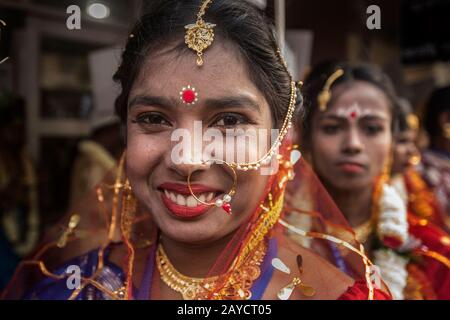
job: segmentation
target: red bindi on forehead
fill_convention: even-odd
[[[182,93],[182,99],[184,102],[189,104],[190,103],[194,102],[195,98],[195,92],[189,88]]]
[[[190,85],[185,86],[187,87],[182,87],[181,91],[180,92],[180,98],[183,102],[184,103],[188,105],[192,105],[196,103],[198,100],[198,95],[195,88],[190,86]]]

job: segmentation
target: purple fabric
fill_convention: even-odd
[[[42,280],[30,290],[25,293],[22,299],[27,300],[68,300],[75,288],[69,288],[66,278],[59,280],[47,277]],[[77,266],[82,276],[87,277],[92,276],[97,268],[98,262],[98,248],[78,257],[70,260],[54,270],[53,273],[60,275],[71,275],[66,273],[70,266]],[[120,289],[123,285],[125,276],[122,270],[116,265],[108,261],[109,247],[105,249],[104,256],[105,262],[104,267],[100,273],[96,278],[96,281],[106,288],[112,291]],[[91,285],[87,285],[80,293],[75,300],[104,300],[111,298]]]
[[[156,247],[156,243],[151,246],[150,252],[145,268],[144,274],[138,291],[137,292],[136,296],[136,300],[149,300],[150,298],[150,290],[153,278],[154,267],[155,263]]]
[[[57,280],[50,278],[45,278],[23,295],[23,299],[54,300],[67,300],[72,294],[74,289],[69,289],[67,283],[67,279]],[[273,274],[273,268],[270,262],[277,253],[277,244],[275,239],[269,240],[269,247],[261,267],[261,276],[252,287],[252,300],[259,300],[263,295]],[[104,258],[104,267],[96,279],[101,285],[112,291],[118,290],[123,286],[125,279],[125,275],[122,269],[108,260],[109,248],[106,248]],[[67,262],[53,271],[56,274],[65,274],[68,267],[74,265],[79,267],[83,276],[88,277],[94,273],[97,267],[98,261],[98,248]],[[134,296],[135,300],[147,300],[151,299],[150,293],[155,263],[156,243],[150,249],[151,251],[144,270],[144,274],[139,288]],[[104,300],[111,298],[91,285],[87,285],[76,298],[78,300]]]
[[[269,245],[268,250],[264,258],[263,262],[261,266],[261,275],[259,279],[253,284],[251,291],[252,293],[251,300],[261,300],[264,293],[271,279],[273,274],[274,268],[271,263],[272,259],[277,255],[277,242],[274,238],[269,240]]]

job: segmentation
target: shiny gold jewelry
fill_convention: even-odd
[[[264,211],[259,214],[259,217],[245,242],[247,244],[243,251],[242,256],[245,257],[259,245],[262,240],[267,236],[274,226],[278,221],[281,215],[283,209],[284,199],[284,190],[275,202],[273,202],[272,194],[270,192],[267,197],[267,207],[262,204],[261,203],[260,208]],[[241,260],[237,260],[238,265],[242,261],[243,257]]]
[[[163,281],[172,289],[182,294],[184,300],[192,300],[196,298],[199,293],[211,287],[212,289],[214,286],[214,282],[218,280],[219,277],[202,278],[198,278],[188,277],[183,275],[175,269],[168,258],[161,244],[159,244],[156,255],[156,261],[157,267]],[[206,287],[202,287],[203,283]]]
[[[72,235],[75,229],[78,225],[80,220],[80,216],[77,214],[73,214],[70,218],[68,225],[59,239],[57,243],[57,248],[62,248],[66,246],[67,242],[69,236]]]
[[[285,69],[291,79],[290,90],[290,99],[288,109],[284,120],[279,133],[275,141],[271,146],[269,150],[258,160],[253,162],[241,163],[229,163],[230,166],[243,171],[254,170],[258,170],[262,165],[270,163],[278,148],[281,144],[289,130],[292,126],[292,119],[295,111],[296,105],[297,95],[296,86],[296,82],[292,80],[286,62],[279,49],[277,49],[276,53]]]
[[[263,164],[269,164],[276,152],[278,147],[280,146],[288,131],[292,126],[292,121],[293,115],[295,111],[295,104],[297,96],[295,82],[291,80],[291,90],[289,106],[283,123],[281,127],[279,135],[266,154],[265,154],[258,160],[253,162],[243,163],[230,163],[231,166],[236,168],[237,170],[241,170],[245,171],[250,170],[257,170]]]
[[[408,125],[409,129],[415,130],[419,129],[419,119],[416,114],[410,113],[407,116],[406,120]]]
[[[277,47],[276,53],[281,62],[286,70],[288,70],[288,67],[286,61],[283,56],[280,49],[278,48]]]
[[[276,51],[277,56],[291,79],[291,86],[290,99],[288,109],[285,118],[281,127],[279,135],[266,154],[264,155],[258,160],[254,162],[244,163],[231,163],[231,165],[236,167],[236,169],[245,171],[250,170],[257,170],[263,164],[268,164],[271,162],[272,158],[285,137],[288,131],[292,126],[292,120],[296,105],[297,95],[296,86],[296,82],[292,80],[286,61],[283,56],[279,47]]]
[[[189,173],[187,179],[187,185],[190,192],[196,201],[202,204],[211,206],[216,205],[214,206],[220,207],[227,213],[231,215],[232,213],[230,202],[231,202],[232,198],[236,192],[237,180],[237,175],[235,169],[230,164],[225,161],[217,159],[210,159],[204,163],[213,162],[220,162],[228,166],[231,170],[233,174],[233,184],[229,192],[224,195],[222,199],[218,199],[211,203],[205,202],[201,200],[196,196],[191,187],[191,180],[190,182],[192,172]]]
[[[213,0],[204,0],[197,15],[197,19],[195,24],[190,24],[185,26],[186,31],[185,38],[185,42],[190,49],[196,51],[197,55],[197,60],[196,62],[198,66],[203,66],[203,51],[207,49],[212,43],[214,39],[214,33],[213,28],[217,25],[205,22],[203,19],[204,14],[207,7],[211,2]]]
[[[421,156],[420,153],[418,153],[410,157],[408,161],[410,165],[416,166],[420,164],[421,160]]]
[[[322,90],[319,94],[317,99],[318,101],[319,106],[319,110],[322,112],[326,111],[327,107],[328,104],[331,98],[331,94],[330,89],[331,85],[340,77],[344,74],[344,73],[343,69],[339,69],[329,76]]]
[[[213,295],[213,299],[242,300],[249,300],[252,296],[251,289],[254,281],[261,275],[260,266],[266,254],[268,245],[265,241],[261,241],[255,249],[247,256],[242,260],[242,264],[235,264],[238,266],[233,269],[234,263],[232,266],[232,271],[226,283],[219,292]],[[237,258],[235,261],[240,262]]]
[[[162,280],[168,286],[173,290],[182,294],[183,300],[200,300],[210,298],[210,296],[214,299],[249,299],[251,296],[251,287],[253,283],[260,275],[260,271],[259,267],[265,255],[267,247],[263,240],[258,247],[247,258],[243,264],[239,265],[233,263],[231,269],[223,275],[205,278],[195,278],[186,276],[177,271],[168,258],[161,244],[158,247],[156,255],[156,264]],[[213,293],[216,287],[225,280],[225,284],[217,293]]]
[[[186,277],[178,272],[170,263],[162,247],[157,252],[156,263],[162,280],[172,289],[182,294],[184,299],[202,299],[206,298],[219,299],[249,299],[251,296],[251,285],[260,275],[260,271],[259,267],[263,260],[267,250],[266,237],[277,222],[281,214],[283,206],[284,192],[274,201],[271,193],[269,193],[267,199],[267,204],[260,204],[262,210],[247,239],[242,240],[246,245],[232,263],[229,271],[223,276],[228,278],[222,278],[222,276],[212,277],[203,279]],[[218,292],[213,292],[217,283],[221,283],[226,279],[226,282]]]

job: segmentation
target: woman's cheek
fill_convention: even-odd
[[[334,152],[330,150],[328,144],[330,140],[324,138],[319,135],[318,134],[312,142],[312,147],[311,151],[312,161],[313,166],[317,174],[328,180],[330,176],[331,172],[331,167],[330,163],[334,157]]]
[[[330,159],[331,160],[335,158],[339,155],[340,137],[337,135],[326,135],[321,133],[317,133],[316,138],[313,142],[313,148],[316,150],[313,156],[316,158],[322,158],[326,160]]]
[[[370,154],[370,159],[377,159],[377,161],[371,161],[372,167],[373,165],[378,174],[383,171],[384,167],[387,162],[391,156],[391,149],[392,141],[390,135],[385,135],[381,137],[375,145],[371,144],[367,149]]]
[[[129,133],[127,143],[127,168],[130,176],[137,177],[146,178],[153,168],[157,163],[164,151],[162,148],[168,145],[164,144],[158,143],[159,139],[148,134],[140,134],[133,132]]]

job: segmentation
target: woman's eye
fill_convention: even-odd
[[[375,135],[384,130],[384,127],[380,125],[366,125],[364,129],[368,135]]]
[[[322,126],[322,131],[326,134],[333,135],[331,134],[336,134],[339,130],[340,129],[339,125],[335,124],[327,124]]]
[[[247,124],[249,123],[248,119],[244,116],[239,114],[225,114],[218,117],[213,124],[214,125],[220,127],[232,127],[243,124]]]
[[[164,116],[158,113],[145,113],[137,116],[135,121],[132,121],[140,124],[156,126],[170,126],[170,122],[167,121]]]

